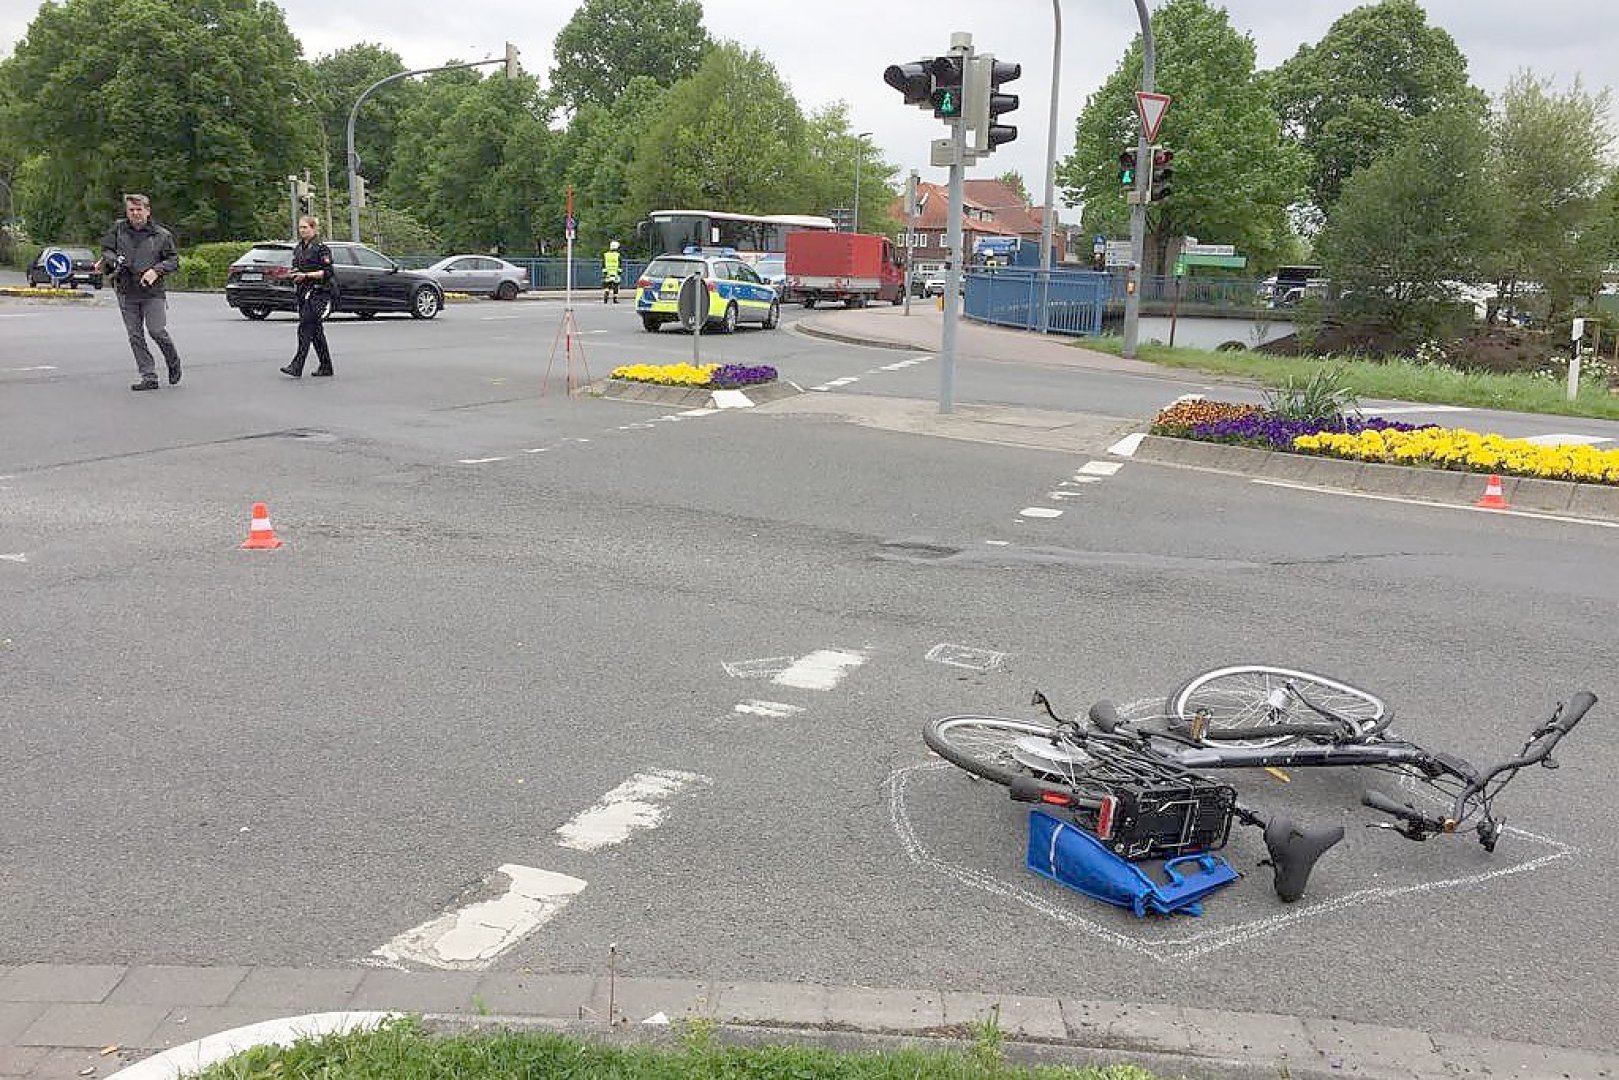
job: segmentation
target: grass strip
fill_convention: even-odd
[[[670,1046],[624,1045],[551,1032],[510,1030],[441,1036],[429,1032],[418,1018],[404,1017],[370,1031],[353,1032],[303,1041],[292,1047],[257,1047],[196,1074],[204,1080],[514,1080],[524,1077],[573,1080],[1155,1080],[1155,1074],[1130,1065],[1084,1068],[1018,1065],[1004,1059],[1000,1034],[991,1021],[971,1026],[972,1043],[966,1050],[904,1050],[842,1053],[822,1048],[791,1045],[748,1047],[722,1044],[711,1021],[680,1022]]]

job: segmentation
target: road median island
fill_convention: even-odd
[[[1158,464],[1244,475],[1300,485],[1391,496],[1438,504],[1471,506],[1482,494],[1489,476],[1478,472],[1367,462],[1275,450],[1265,450],[1184,438],[1149,434],[1144,436],[1133,458]],[[1504,475],[1500,477],[1506,502],[1514,509],[1619,521],[1619,485]]]

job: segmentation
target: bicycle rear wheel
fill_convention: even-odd
[[[972,774],[1008,787],[1016,776],[1030,776],[1058,780],[1071,780],[1093,763],[1092,759],[1080,748],[1058,737],[1058,729],[1051,724],[987,716],[962,715],[933,720],[924,728],[923,737],[928,747],[952,764]]]
[[[1263,729],[1282,723],[1321,723],[1325,718],[1304,703],[1301,698],[1355,725],[1358,732],[1368,730],[1384,717],[1387,707],[1377,696],[1341,681],[1320,674],[1261,664],[1244,664],[1206,671],[1185,682],[1168,700],[1166,710],[1170,716],[1189,722],[1196,714],[1203,713],[1210,729],[1232,731],[1252,729],[1253,739],[1204,740],[1219,746],[1267,747],[1299,739],[1294,735],[1266,735]]]

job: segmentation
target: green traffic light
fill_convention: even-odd
[[[1123,169],[1120,173],[1120,182],[1121,186],[1132,187],[1135,183],[1135,173],[1133,169]]]

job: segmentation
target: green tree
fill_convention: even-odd
[[[554,40],[551,86],[569,110],[577,110],[586,104],[611,105],[633,76],[649,77],[661,86],[670,86],[694,73],[712,43],[702,24],[701,0],[644,0],[630,5],[617,0],[585,0]]]
[[[805,119],[795,191],[789,200],[776,208],[781,212],[827,214],[831,209],[853,206],[856,162],[860,172],[860,226],[862,232],[893,232],[896,226],[892,204],[897,195],[891,182],[896,167],[875,155],[869,140],[857,138],[850,128],[848,104],[840,100],[827,105]]]
[[[709,52],[696,73],[671,88],[658,115],[646,127],[628,174],[628,201],[639,208],[694,206],[752,213],[790,211],[802,187],[798,175],[804,159],[804,118],[784,82],[761,54],[727,42]]]
[[[1208,241],[1234,244],[1257,266],[1270,262],[1292,243],[1287,207],[1301,195],[1304,162],[1297,149],[1282,140],[1280,126],[1255,70],[1255,44],[1232,27],[1224,10],[1211,8],[1205,0],[1171,0],[1152,15],[1156,52],[1156,89],[1174,96],[1174,104],[1159,132],[1160,143],[1175,152],[1173,194],[1150,208],[1146,273],[1164,266],[1173,239],[1190,234]],[[1076,125],[1075,150],[1058,165],[1057,178],[1069,203],[1084,202],[1084,231],[1120,235],[1127,231],[1129,208],[1118,177],[1120,151],[1136,146],[1138,131],[1134,95],[1141,85],[1142,59],[1139,36],[1105,84],[1088,99]]]
[[[579,224],[577,243],[580,249],[591,254],[602,249],[610,239],[630,240],[636,225],[652,207],[628,202],[629,175],[643,133],[641,118],[660,115],[667,90],[649,77],[634,77],[626,85],[623,92],[608,107],[587,102],[577,110],[559,152],[559,169],[565,184],[573,187],[575,217]],[[546,206],[544,237],[548,245],[563,240],[564,194],[553,183]]]
[[[1519,281],[1538,282],[1543,288],[1547,309],[1540,314],[1559,321],[1570,312],[1575,295],[1592,295],[1600,286],[1601,270],[1610,257],[1601,227],[1601,195],[1612,174],[1604,159],[1610,140],[1607,125],[1610,92],[1587,93],[1577,79],[1565,94],[1554,93],[1550,83],[1524,71],[1513,78],[1503,94],[1493,123],[1501,204],[1503,244],[1496,276],[1503,302],[1514,303]]]
[[[1428,25],[1426,13],[1418,0],[1383,0],[1354,9],[1337,20],[1317,45],[1304,45],[1271,75],[1272,94],[1287,134],[1304,149],[1310,159],[1309,187],[1313,204],[1323,214],[1335,204],[1348,177],[1380,157],[1398,143],[1413,121],[1440,109],[1468,106],[1482,115],[1488,102],[1484,94],[1468,84],[1466,59],[1446,30]]]
[[[157,217],[188,242],[240,237],[252,232],[264,207],[280,199],[285,177],[302,161],[313,130],[288,103],[287,89],[264,73],[298,71],[301,53],[277,6],[264,0],[65,0],[42,6],[12,56],[0,64],[0,75],[15,103],[6,122],[31,160],[18,172],[19,202],[28,207],[31,229],[51,238],[94,238],[118,214],[122,191],[145,190],[154,198]]]
[[[1346,184],[1318,240],[1318,249],[1349,316],[1392,330],[1408,347],[1445,330],[1455,316],[1460,284],[1477,281],[1499,241],[1498,197],[1492,187],[1488,131],[1470,106],[1429,113],[1412,124],[1401,142],[1382,158],[1355,173]]]
[[[319,109],[326,138],[333,185],[346,196],[348,118],[361,94],[378,81],[407,70],[398,54],[378,44],[362,43],[321,56],[311,63],[308,89]],[[360,163],[359,171],[373,189],[384,189],[391,175],[399,117],[416,103],[421,91],[415,81],[404,79],[383,87],[364,101],[355,117],[355,150]]]

